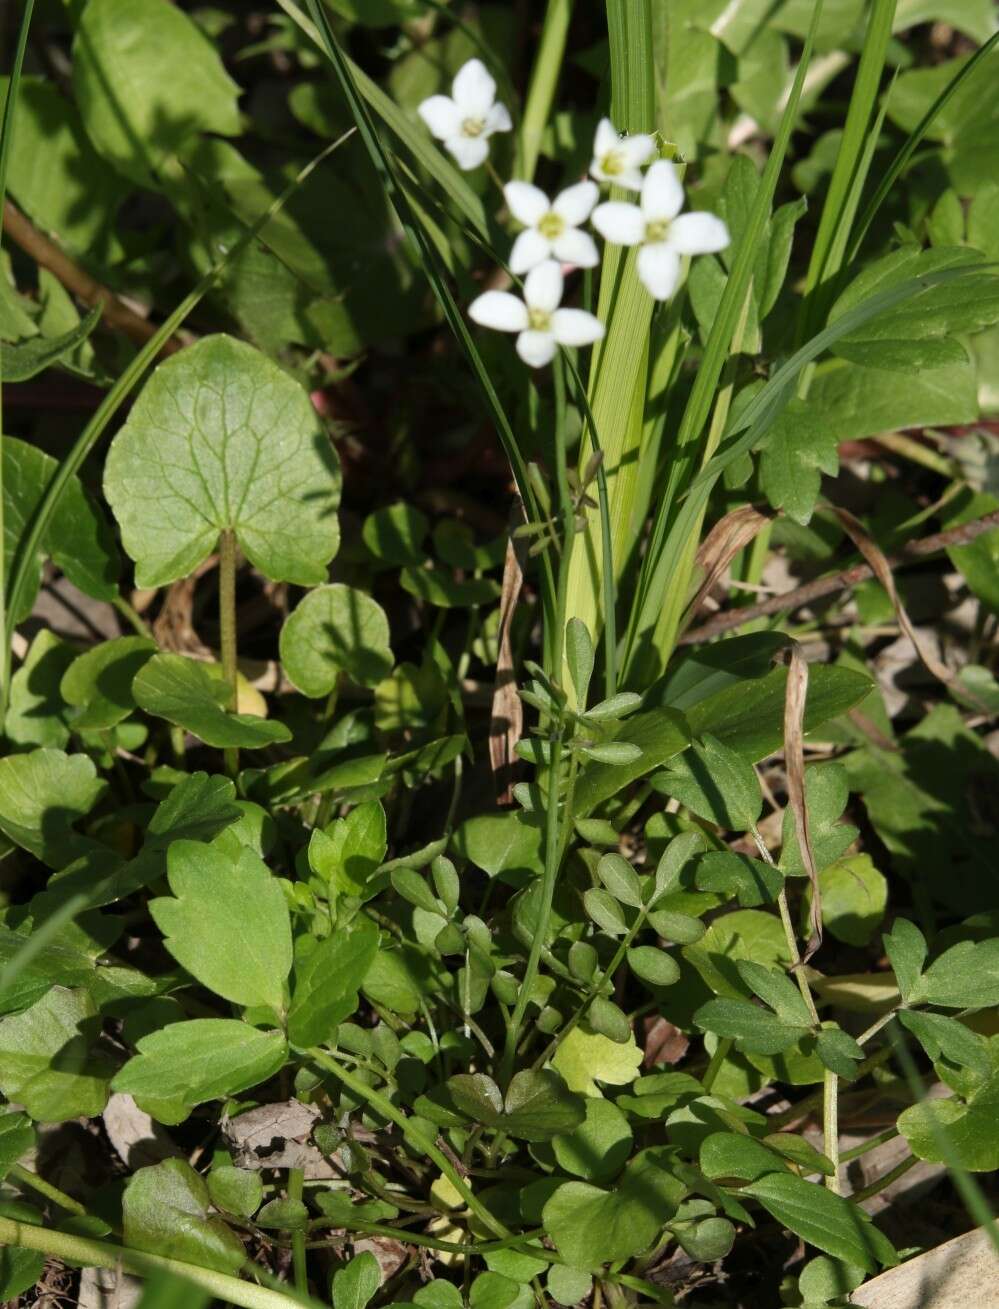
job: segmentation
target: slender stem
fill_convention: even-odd
[[[116,1269],[143,1276],[166,1271],[208,1291],[212,1297],[245,1309],[289,1309],[302,1303],[289,1295],[254,1284],[224,1273],[158,1255],[146,1253],[105,1242],[15,1221],[0,1216],[0,1244],[38,1251],[59,1260],[89,1267]]]
[[[236,538],[232,529],[224,529],[220,535],[219,544],[219,607],[221,658],[224,679],[230,688],[230,708],[236,711],[238,704],[238,678],[235,586],[236,566]],[[230,747],[225,750],[226,771],[230,777],[237,777],[239,766],[239,753],[237,747]]]
[[[885,1143],[895,1138],[900,1134],[896,1125],[885,1129],[881,1132],[859,1145],[840,1154],[840,1163],[846,1164]]]
[[[471,1210],[488,1228],[501,1238],[507,1238],[513,1234],[481,1203],[452,1162],[431,1137],[425,1133],[422,1125],[408,1118],[383,1094],[363,1081],[327,1052],[314,1048],[308,1051],[309,1058],[336,1077],[352,1094],[366,1101],[380,1114],[400,1127],[407,1139],[439,1168]]]
[[[86,1207],[27,1168],[19,1164],[13,1164],[8,1171],[8,1176],[20,1182],[65,1210],[79,1216],[87,1214]]]
[[[307,1256],[304,1231],[299,1229],[292,1232],[292,1251],[294,1280],[298,1293],[308,1294]],[[290,1168],[288,1177],[287,1194],[289,1200],[302,1201],[304,1186],[304,1170],[300,1168]]]
[[[118,594],[112,602],[114,606],[137,635],[151,638],[152,634],[150,627],[136,610],[133,605],[122,596]]]
[[[863,1046],[895,1016],[897,1010],[892,1009],[877,1020],[857,1038],[857,1044]]]
[[[732,1048],[733,1042],[731,1038],[721,1038],[710,1060],[702,1080],[705,1091],[710,1091],[724,1061]]]
[[[850,1196],[851,1202],[860,1203],[872,1197],[886,1188],[921,1161],[914,1155],[910,1154],[898,1164],[866,1187]]]
[[[824,1073],[823,1090],[823,1118],[824,1152],[833,1165],[833,1172],[824,1177],[825,1186],[836,1194],[840,1193],[839,1165],[838,1096],[839,1082],[838,1075],[827,1068]]]

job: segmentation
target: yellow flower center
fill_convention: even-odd
[[[605,154],[601,161],[601,168],[604,174],[611,176],[617,176],[624,172],[625,168],[625,163],[623,155],[621,151],[617,149],[612,149]]]
[[[647,242],[661,242],[667,239],[671,224],[669,219],[661,219],[650,222],[646,225],[645,238]]]
[[[485,128],[485,122],[483,119],[471,118],[466,118],[462,123],[462,134],[467,137],[472,138],[476,138],[480,136]]]
[[[550,330],[551,315],[548,311],[533,307],[529,309],[529,329],[534,331],[543,332]]]
[[[565,220],[554,211],[548,211],[537,224],[539,233],[550,240],[554,240],[561,236],[565,229]]]

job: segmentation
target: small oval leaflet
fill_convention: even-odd
[[[124,547],[136,563],[136,583],[143,587],[160,586],[190,573],[214,551],[222,531],[232,530],[249,561],[270,579],[312,586],[326,581],[326,568],[339,545],[338,509],[341,482],[338,458],[304,390],[278,366],[253,347],[224,335],[207,337],[163,362],[150,377],[108,453],[103,488],[121,527]]]

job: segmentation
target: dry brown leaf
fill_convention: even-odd
[[[311,1132],[321,1116],[319,1109],[294,1100],[267,1104],[222,1121],[223,1133],[232,1147],[235,1165],[247,1169],[302,1168],[307,1179],[332,1178],[338,1175],[337,1170],[311,1141]]]
[[[496,674],[492,702],[489,742],[489,754],[499,804],[512,804],[513,767],[516,757],[515,750],[523,731],[523,707],[516,688],[510,632],[512,621],[523,582],[522,546],[511,535],[507,547],[501,591]]]
[[[808,666],[799,643],[791,641],[785,653],[788,660],[788,672],[785,696],[784,727],[784,750],[789,804],[792,810],[798,844],[811,886],[810,934],[801,962],[808,962],[822,943],[821,894],[811,838],[805,794],[804,751],[804,716],[809,680]]]
[[[696,570],[702,578],[699,588],[687,608],[684,619],[684,625],[695,617],[703,601],[725,572],[734,557],[753,540],[762,529],[772,521],[772,516],[759,511],[748,504],[736,509],[727,514],[712,528],[699,547],[696,558]]]

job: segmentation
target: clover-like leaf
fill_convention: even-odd
[[[120,524],[124,546],[136,563],[136,580],[139,586],[160,586],[192,572],[215,548],[222,531],[231,530],[248,559],[269,578],[313,585],[326,581],[326,566],[337,551],[340,474],[337,456],[304,390],[276,364],[251,346],[224,335],[210,336],[166,360],[151,376],[110,448],[105,469],[104,490]]]
[[[245,846],[236,857],[219,848],[191,841],[175,841],[168,852],[168,881],[174,897],[162,897],[149,902],[150,914],[166,938],[167,949],[198,981],[231,1002],[247,1006],[261,1005],[280,1011],[284,1001],[284,984],[293,963],[289,914],[283,891],[263,861]]]
[[[152,655],[133,680],[132,690],[136,703],[148,713],[166,720],[189,731],[207,744],[219,748],[232,747],[255,748],[289,740],[292,733],[282,724],[249,714],[230,712],[223,707],[229,700],[231,692],[227,683],[213,676],[201,662],[181,655],[169,653]]]
[[[599,1033],[587,1033],[577,1026],[562,1041],[552,1060],[552,1064],[565,1080],[570,1089],[592,1096],[600,1095],[596,1081],[614,1085],[624,1085],[636,1080],[643,1056],[633,1037],[622,1043],[614,1041]]]
[[[352,587],[337,583],[318,587],[305,596],[283,625],[280,637],[280,657],[287,675],[302,693],[313,699],[331,693],[341,670],[359,685],[373,686],[389,675],[393,666],[388,620],[382,607],[368,595]]]
[[[999,1038],[992,1037],[988,1043],[989,1063],[987,1072],[977,1078],[977,1084],[966,1100],[959,1098],[926,1100],[903,1111],[897,1120],[898,1129],[907,1140],[914,1155],[923,1160],[956,1165],[972,1171],[991,1172],[999,1168]]]

